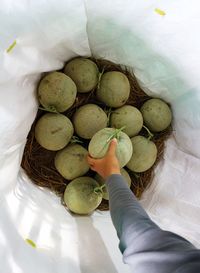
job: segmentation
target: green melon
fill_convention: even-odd
[[[94,104],[87,104],[85,105],[80,107],[75,113],[73,117],[73,123],[75,131],[77,134],[79,136],[86,139],[91,139],[94,134],[107,126],[107,116],[105,112],[98,106]]]
[[[36,124],[35,129],[35,137],[38,143],[44,148],[48,150],[56,151],[61,149],[65,147],[68,144],[72,137],[74,131],[73,126],[70,120],[65,116],[61,114],[51,113],[47,113],[40,118]]]
[[[125,166],[128,162],[130,159],[132,155],[132,144],[130,138],[123,132],[117,129],[109,128],[104,128],[96,133],[92,138],[90,141],[89,146],[89,154],[94,158],[101,158],[105,156],[107,152],[109,145],[111,139],[115,137],[117,138],[118,143],[116,151],[116,154],[121,168]]]
[[[99,77],[99,71],[97,65],[92,61],[88,59],[84,58],[76,58],[66,64],[64,71],[64,73],[73,79],[77,86],[78,92],[84,93],[88,92],[92,90],[97,86]]]
[[[120,72],[116,71],[111,71],[104,74],[103,74],[101,78],[99,87],[97,91],[97,98],[108,106],[111,107],[116,107],[114,108],[120,107],[125,104],[129,97],[130,91],[130,84],[128,79],[126,75]]]
[[[150,99],[143,104],[140,111],[142,113],[145,125],[152,131],[155,132],[159,132],[165,130],[170,124],[172,120],[172,113],[168,105],[163,101],[159,99]]]
[[[123,168],[120,171],[122,176],[123,176],[125,181],[129,187],[130,189],[131,183],[131,179],[127,171]],[[105,180],[98,174],[96,174],[94,178],[95,178],[95,179],[99,184],[101,186],[105,184]],[[109,196],[106,186],[103,189],[103,199],[108,200],[109,200]]]
[[[96,190],[99,186],[99,185],[96,180],[90,177],[79,177],[70,182],[67,186],[64,193],[64,201],[70,211],[75,212],[73,213],[84,215],[92,213],[100,204],[102,200],[102,192]]]
[[[111,127],[115,128],[119,128],[118,129],[124,126],[125,126],[125,129],[122,131],[124,132],[130,137],[132,137],[138,134],[142,128],[143,124],[143,118],[141,113],[137,108],[130,105],[125,105],[113,111],[110,118],[110,123]]]
[[[126,165],[131,171],[136,172],[144,172],[151,168],[155,162],[157,157],[157,148],[155,144],[153,142],[142,136],[136,136],[132,138],[131,139],[131,140],[133,148],[133,153],[131,158],[127,165]]]
[[[38,89],[38,98],[43,107],[47,109],[47,110],[53,108],[58,112],[63,112],[65,111],[72,106],[75,101],[77,92],[77,89],[75,84],[72,79],[63,73],[59,72],[52,72],[43,78],[40,83]]]
[[[74,179],[85,174],[89,171],[89,166],[86,157],[88,153],[86,149],[80,145],[78,144],[73,144],[69,145],[65,148],[57,153],[55,159],[55,166],[57,170],[65,179],[70,180]]]

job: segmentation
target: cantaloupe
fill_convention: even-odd
[[[133,148],[133,153],[131,158],[127,165],[126,165],[131,171],[141,173],[139,172],[144,172],[151,168],[155,162],[157,157],[157,148],[154,142],[149,140],[146,138],[142,136],[136,136],[132,138],[131,139],[131,140]]]
[[[125,104],[129,97],[130,91],[130,84],[128,79],[126,75],[121,72],[117,71],[110,71],[102,75],[100,82],[99,87],[96,94],[98,99],[107,105],[107,106],[116,108],[121,106]]]
[[[100,204],[102,200],[102,192],[98,190],[99,186],[99,185],[96,180],[90,177],[78,177],[69,183],[66,188],[64,194],[64,201],[70,211],[75,212],[73,213],[84,215],[92,213]]]
[[[39,101],[45,109],[55,109],[55,111],[59,112],[63,112],[70,108],[73,104],[75,101],[77,92],[77,88],[75,84],[72,79],[63,73],[59,72],[52,72],[43,78],[40,83],[38,89],[38,97]]]
[[[145,124],[151,131],[155,132],[159,132],[165,130],[170,124],[172,120],[172,114],[171,110],[167,104],[162,100],[158,99],[150,99],[143,104],[140,110],[143,116],[144,122]]]
[[[57,170],[62,176],[68,180],[71,180],[76,178],[85,174],[89,171],[89,166],[86,157],[88,153],[86,149],[80,145],[78,144],[73,144],[69,145],[60,151],[58,151],[55,157],[55,166]]]
[[[35,137],[38,143],[44,148],[48,150],[56,151],[61,149],[65,147],[68,144],[72,137],[74,131],[73,126],[71,122],[67,117],[62,114],[50,113],[48,113],[44,115],[37,121],[35,128]]]
[[[84,93],[88,92],[92,90],[97,86],[99,78],[99,71],[97,65],[92,61],[86,58],[76,58],[67,63],[64,70],[65,74],[72,78],[76,85],[79,93]]]
[[[119,108],[118,108],[111,113],[110,119],[110,123],[111,127],[115,128],[119,128],[118,129],[124,126],[123,132],[124,132],[130,137],[132,137],[138,134],[142,128],[143,124],[143,118],[141,113],[137,108],[130,105],[125,105]]]
[[[100,130],[106,127],[108,121],[106,113],[102,110],[102,108],[97,105],[93,104],[87,104],[85,105],[80,107],[75,113],[73,117],[73,123],[75,131],[77,135],[85,139],[91,139],[94,134]]]
[[[100,158],[104,157],[107,152],[109,145],[110,142],[114,137],[117,138],[118,143],[116,151],[116,154],[121,168],[125,166],[128,162],[130,159],[132,155],[132,144],[130,138],[123,132],[119,129],[108,128],[104,128],[96,133],[92,138],[90,141],[89,146],[89,154],[94,158]]]

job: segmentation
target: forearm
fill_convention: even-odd
[[[123,252],[126,247],[127,242],[123,234],[125,229],[127,233],[130,228],[134,233],[135,238],[146,231],[148,229],[157,227],[154,222],[152,222],[147,214],[137,200],[134,194],[130,190],[125,182],[123,177],[120,175],[111,175],[107,180],[106,184],[109,194],[109,204],[111,216],[112,220],[117,232],[119,239],[124,239],[120,243],[120,250]],[[133,239],[133,234],[132,237]]]
[[[178,272],[199,272],[194,270],[194,266],[198,267],[200,273],[200,251],[198,250],[191,244],[183,238],[173,233],[161,230],[148,216],[124,181],[121,175],[112,175],[107,179],[106,183],[109,194],[110,211],[113,223],[117,231],[118,236],[120,240],[120,244],[119,246],[124,258],[124,262],[128,264],[139,273],[153,272],[166,273],[171,273],[178,269]],[[189,265],[188,271],[182,271],[181,266],[185,270],[184,263]]]

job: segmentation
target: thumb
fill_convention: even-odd
[[[89,165],[94,165],[96,160],[89,155],[87,155],[87,161]]]
[[[117,146],[117,139],[115,138],[111,140],[108,150],[107,154],[110,155],[115,156],[115,154]]]

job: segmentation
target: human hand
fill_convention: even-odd
[[[115,137],[110,143],[107,153],[104,158],[99,159],[95,159],[91,157],[88,155],[87,159],[91,169],[95,171],[102,177],[105,179],[111,175],[114,174],[121,174],[120,171],[119,161],[118,160],[116,156],[117,139]]]

